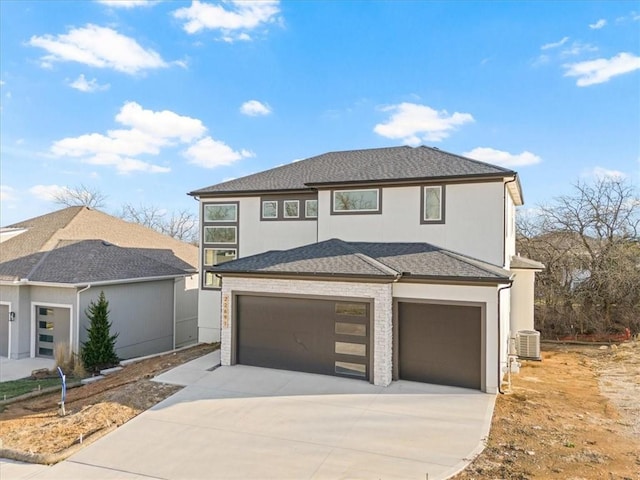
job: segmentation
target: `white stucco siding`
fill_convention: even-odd
[[[392,307],[391,284],[291,280],[273,279],[238,278],[226,277],[223,283],[222,296],[228,308],[228,314],[223,313],[221,336],[221,361],[223,365],[231,365],[232,349],[233,308],[231,304],[234,292],[267,293],[297,295],[308,295],[346,298],[351,297],[361,299],[373,299],[373,383],[377,385],[386,386],[390,384],[392,379]]]
[[[391,242],[427,242],[501,266],[504,258],[503,246],[504,238],[504,188],[502,182],[448,184],[445,188],[445,224],[421,224],[420,220],[421,186],[382,188],[382,214],[331,215],[331,194],[329,190],[319,192],[318,242],[335,237],[348,241]]]
[[[240,199],[239,257],[244,257],[272,250],[285,250],[317,242],[317,220],[264,221],[260,218],[261,206],[259,197]]]
[[[512,272],[515,273],[511,294],[511,321],[510,325],[511,335],[514,336],[520,330],[534,330],[534,294],[535,270],[519,270],[513,269]]]
[[[299,220],[265,221],[261,220],[261,201],[260,196],[255,197],[205,198],[201,199],[201,203],[207,203],[216,202],[220,203],[229,202],[239,202],[238,238],[239,242],[239,257],[244,257],[272,250],[283,250],[313,243],[317,241],[317,220]]]
[[[500,334],[502,341],[498,341],[498,298],[496,286],[472,286],[450,285],[395,283],[393,287],[393,297],[400,299],[432,300],[437,303],[450,302],[454,303],[469,302],[485,305],[485,329],[484,333],[485,341],[485,357],[483,377],[485,386],[484,390],[489,393],[496,393],[498,386],[498,353],[499,345],[506,346],[508,338],[508,316],[502,321]],[[501,369],[506,363],[506,350],[502,347],[503,351],[501,357]],[[499,309],[505,312],[505,302],[504,297]]]

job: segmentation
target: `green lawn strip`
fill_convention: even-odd
[[[61,378],[32,379],[30,378],[24,378],[26,379],[21,379],[10,381],[0,383],[0,401],[18,396],[52,387],[59,386],[61,387]],[[73,378],[68,378],[67,383],[71,382]]]

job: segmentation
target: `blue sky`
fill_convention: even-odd
[[[0,71],[1,225],[9,224],[60,208],[50,201],[52,192],[82,184],[108,195],[105,211],[116,214],[123,203],[153,205],[167,210],[196,209],[196,202],[186,195],[188,191],[329,151],[400,145],[427,145],[512,168],[520,173],[527,208],[569,191],[572,183],[604,175],[620,175],[640,183],[640,9],[637,1],[500,2],[372,1],[198,2],[154,1],[1,1],[0,6]]]

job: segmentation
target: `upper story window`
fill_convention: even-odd
[[[284,193],[282,194],[266,195],[261,198],[260,221],[292,221],[317,220],[317,194],[313,193]]]
[[[219,244],[237,244],[237,226],[204,226],[204,244],[211,244],[215,243]]]
[[[305,217],[310,218],[317,218],[318,214],[318,201],[315,199],[311,200],[306,200],[305,203]]]
[[[239,202],[209,202],[202,205],[202,221],[203,225],[201,243],[202,265],[203,269],[202,282],[204,288],[220,288],[220,279],[208,268],[237,258],[239,243]]]
[[[262,218],[268,219],[269,218],[278,218],[278,202],[274,200],[267,201],[262,201]]]
[[[284,208],[284,218],[299,218],[300,214],[299,209],[299,200],[286,200],[283,202]]]
[[[366,189],[336,190],[332,191],[332,214],[338,214],[365,213],[381,213],[380,189]]]
[[[425,224],[436,223],[444,223],[445,219],[445,188],[442,184],[435,186],[426,186],[422,188],[421,195],[421,223]]]
[[[204,222],[237,222],[237,212],[238,204],[204,204]]]

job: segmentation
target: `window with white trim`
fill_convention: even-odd
[[[237,244],[237,226],[204,226],[204,243],[207,244],[211,243],[222,244]]]
[[[317,210],[318,208],[318,200],[314,199],[312,200],[306,200],[305,203],[305,217],[310,218],[317,218],[318,214]]]
[[[212,266],[228,262],[228,261],[235,260],[237,256],[237,249],[210,248],[204,248],[204,266]]]
[[[211,271],[211,267],[233,260],[238,257],[239,241],[239,202],[228,202],[211,202],[203,203],[201,214],[203,227],[202,231],[201,246],[202,284],[203,288],[218,288],[222,285],[220,278]]]
[[[299,218],[299,200],[285,200],[283,203],[283,213],[284,218]]]
[[[238,204],[204,204],[204,222],[237,222],[237,212]]]
[[[262,218],[278,218],[278,202],[275,200],[267,200],[262,202]]]
[[[341,190],[334,190],[332,193],[332,213],[381,213],[380,202],[380,189],[363,189]]]
[[[421,201],[422,199],[421,212],[421,223],[425,224],[432,223],[444,223],[445,190],[443,185],[438,185],[434,186],[424,186],[422,189]]]

